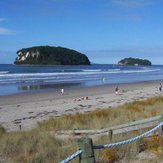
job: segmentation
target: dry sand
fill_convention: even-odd
[[[128,84],[119,84],[120,94],[116,95],[114,92],[116,85],[105,85],[101,86],[91,87],[69,90],[65,90],[65,92],[62,96],[59,91],[57,92],[45,92],[35,93],[21,94],[6,96],[0,96],[0,125],[4,126],[8,131],[14,131],[19,130],[20,124],[23,131],[35,127],[38,121],[42,121],[47,119],[51,117],[61,116],[65,114],[72,114],[78,112],[89,112],[98,109],[104,109],[102,108],[112,109],[112,107],[137,100],[142,100],[146,99],[150,97],[158,96],[162,95],[162,92],[159,92],[159,83],[162,81],[153,81],[149,82],[145,82]],[[88,99],[84,98],[88,97]]]

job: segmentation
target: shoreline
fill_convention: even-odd
[[[159,90],[159,84],[163,80],[151,81],[133,83],[115,84],[107,84],[98,86],[94,86],[81,88],[71,89],[67,89],[62,96],[59,91],[40,92],[28,93],[23,93],[19,94],[11,95],[0,96],[0,124],[8,131],[19,131],[19,125],[21,125],[22,130],[27,130],[35,127],[39,121],[47,120],[49,118],[54,117],[58,117],[67,114],[73,114],[77,112],[89,112],[94,110],[107,108],[110,109],[116,106],[121,105],[127,102],[131,102],[137,100],[144,100],[151,97],[163,95]],[[117,84],[120,90],[120,95],[115,95],[114,90]]]

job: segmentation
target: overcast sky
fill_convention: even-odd
[[[151,60],[153,64],[163,64],[163,0],[0,0],[0,63],[12,63],[16,57],[16,51],[22,48],[41,45],[60,46],[71,48],[84,53],[90,58],[91,62],[98,63],[116,63],[121,59],[127,57],[137,57]]]

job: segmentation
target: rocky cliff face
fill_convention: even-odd
[[[20,62],[28,60],[29,58],[38,59],[40,54],[39,51],[35,52],[31,52],[27,51],[28,52],[20,52],[22,51],[18,52],[18,55],[16,59],[19,63]]]
[[[81,53],[71,49],[60,47],[41,46],[39,46],[37,47],[25,48],[18,51],[17,53],[17,57],[14,63],[16,64],[41,65],[90,65],[90,62],[87,56]]]

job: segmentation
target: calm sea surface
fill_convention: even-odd
[[[61,88],[70,89],[79,87],[83,87],[99,85],[108,84],[129,83],[142,81],[159,80],[163,79],[163,66],[158,65],[152,66],[128,66],[108,65],[96,64],[89,66],[19,66],[8,64],[0,64],[0,95],[7,95],[26,92],[41,91],[53,91],[57,90]]]

